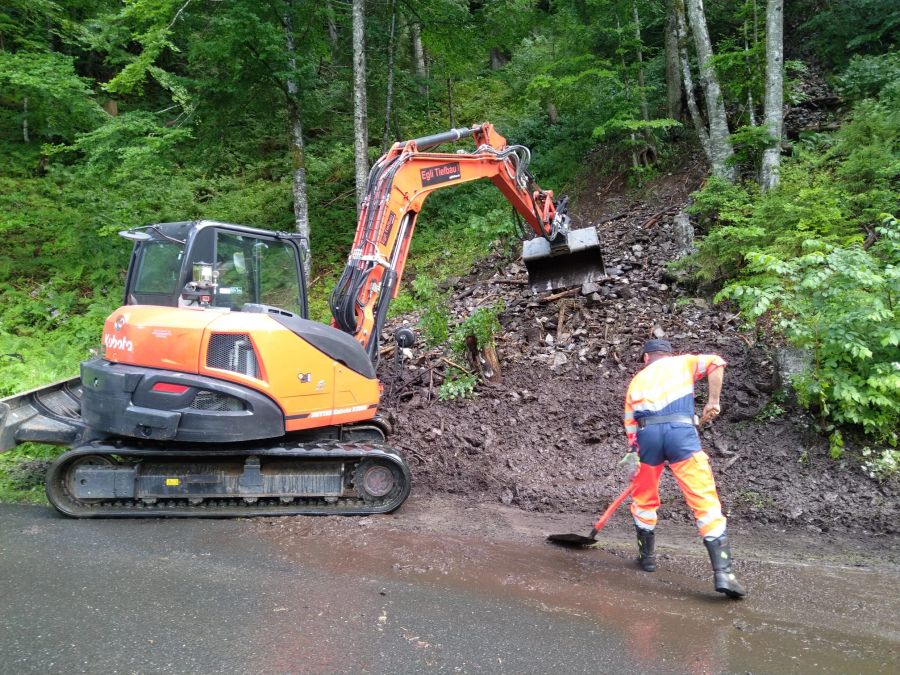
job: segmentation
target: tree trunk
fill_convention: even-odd
[[[325,0],[325,7],[326,23],[330,46],[331,50],[332,62],[336,62],[339,55],[338,35],[337,30],[334,11],[331,0]]]
[[[622,71],[622,78],[626,100],[630,102],[630,81],[624,56],[625,51],[624,48],[620,50],[620,60]],[[631,146],[631,156],[633,168],[637,169],[640,165],[636,148],[637,142],[635,133],[631,132],[629,135]],[[616,15],[617,35],[621,45],[622,35],[622,28],[618,15]]]
[[[633,0],[632,4],[636,46],[636,56],[638,64],[638,77],[639,101],[642,120],[646,122],[650,121],[645,85],[643,55],[640,25],[640,19],[636,2]],[[647,145],[646,164],[653,164],[656,160],[657,152],[654,138],[652,133],[648,128],[643,131],[644,139]]]
[[[722,92],[712,63],[713,51],[707,27],[702,0],[686,0],[688,15],[697,55],[706,104],[708,121],[712,171],[715,176],[733,181],[735,176],[734,167],[729,164],[729,160],[733,157],[733,153]]]
[[[425,58],[421,35],[421,25],[414,20],[410,25],[413,59],[416,79],[419,83],[419,91],[422,96],[427,95],[427,78]]]
[[[450,128],[455,128],[455,123],[453,109],[452,84],[452,77],[448,75],[447,80],[448,103],[448,107],[449,119]]]
[[[293,174],[292,186],[295,229],[301,236],[300,244],[303,269],[306,279],[309,280],[311,265],[311,253],[309,241],[310,234],[309,227],[307,186],[306,179],[305,154],[296,76],[296,54],[294,36],[293,11],[293,0],[286,0],[283,21],[289,69],[289,73],[286,83],[290,123],[291,147]]]
[[[748,83],[752,81],[753,73],[752,63],[749,54],[749,48],[747,32],[747,21],[745,20],[743,24],[744,50],[748,54],[745,60],[747,67],[747,79]],[[753,96],[752,87],[748,86],[747,95],[747,106],[750,125],[752,127],[756,126],[755,104]]]
[[[397,19],[396,4],[396,0],[391,0],[391,21],[388,44],[388,62],[386,102],[385,111],[385,119],[382,142],[382,154],[386,153],[389,147],[390,131],[394,90],[394,69],[395,39]]]
[[[694,94],[694,85],[690,66],[687,28],[683,0],[675,0],[676,20],[676,28],[678,40],[679,59],[685,92],[685,97],[691,119],[701,145],[707,158],[711,163],[712,157],[708,133],[697,104]]]
[[[557,125],[559,122],[559,113],[557,108],[553,102],[547,102],[547,111],[548,119],[551,125]]]
[[[499,70],[508,63],[508,57],[499,47],[492,47],[490,51],[490,70]]]
[[[674,5],[674,0],[667,0],[667,11],[665,29],[665,55],[666,63],[665,76],[667,88],[667,106],[669,119],[681,120],[683,112],[683,94],[681,68],[678,47],[677,20]]]
[[[366,86],[366,67],[364,30],[365,0],[353,0],[352,7],[353,39],[354,106],[355,168],[357,207],[357,214],[360,211],[365,195],[369,166],[368,161],[368,132]]]
[[[781,156],[780,146],[783,129],[783,0],[768,0],[766,22],[766,55],[765,125],[772,141],[763,154],[760,179],[761,188],[765,192],[777,186],[779,182],[779,171]]]
[[[28,97],[26,96],[23,101],[23,121],[22,126],[23,136],[23,140],[26,144],[30,142],[29,128],[28,123]]]

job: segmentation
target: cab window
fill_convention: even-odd
[[[214,305],[238,310],[246,303],[256,303],[270,305],[300,314],[300,291],[296,250],[287,243],[274,239],[261,238],[227,232],[217,232],[216,245],[216,289]]]

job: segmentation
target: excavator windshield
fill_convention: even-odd
[[[180,307],[201,306],[201,296],[207,296],[206,304],[240,312],[245,304],[260,304],[279,308],[306,317],[305,290],[297,235],[269,231],[214,221],[187,221],[176,223],[163,223],[123,231],[121,235],[135,243],[126,283],[126,304]],[[188,293],[189,287],[196,286],[198,269],[206,268],[209,275],[201,292]]]

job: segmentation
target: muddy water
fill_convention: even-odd
[[[578,524],[515,511],[433,501],[405,506],[403,516],[354,520],[340,519],[282,519],[261,524],[260,529],[286,559],[326,570],[338,580],[363,578],[425,589],[440,596],[489,600],[509,609],[508,616],[529,623],[535,614],[551,624],[567,625],[565,642],[573,638],[572,623],[613,638],[608,644],[635,672],[897,672],[900,641],[896,569],[857,568],[834,562],[744,561],[738,568],[752,595],[742,602],[729,601],[714,592],[701,546],[686,531],[670,532],[673,544],[662,548],[659,573],[649,575],[634,568],[626,530],[605,532],[603,549],[575,551],[557,548],[541,541],[549,531],[567,531]],[[535,663],[546,663],[538,654],[561,646],[542,638],[542,644],[522,644],[521,650],[535,649]],[[769,544],[748,534],[743,543],[758,554]],[[592,672],[590,662],[570,664],[576,672]]]

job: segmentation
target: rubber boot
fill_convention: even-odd
[[[727,534],[723,533],[720,537],[710,540],[703,539],[709,554],[714,574],[715,591],[726,594],[729,598],[737,599],[746,596],[746,591],[737,580],[732,568],[732,558]]]
[[[657,568],[656,564],[655,547],[655,536],[654,531],[641,528],[636,526],[637,539],[639,552],[639,563],[641,568],[647,572],[655,572]]]

